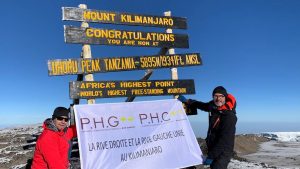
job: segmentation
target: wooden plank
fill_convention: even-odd
[[[169,33],[151,32],[131,31],[123,30],[107,29],[89,28],[84,28],[69,26],[64,25],[64,35],[66,43],[89,44],[100,45],[106,45],[129,46],[152,47],[163,47],[172,48],[170,47],[179,48],[188,48],[189,46],[188,39],[188,35],[184,34],[175,34]]]
[[[121,24],[126,25],[147,26],[158,27],[178,29],[187,29],[187,19],[183,17],[170,17],[164,16],[146,15],[142,14],[124,13],[109,11],[98,10],[88,9],[84,9],[72,7],[63,7],[62,10],[63,16],[62,20],[69,21],[74,21],[91,22],[98,23]]]
[[[70,82],[69,86],[70,98],[73,99],[84,98],[82,99],[99,98],[122,97],[126,97],[134,95],[137,96],[145,96],[166,95],[189,94],[195,94],[195,88],[194,81],[190,79],[185,80],[162,80],[140,81],[99,81],[89,82],[85,81],[79,82],[81,81],[76,81]]]
[[[150,69],[166,68],[177,67],[194,66],[201,65],[202,61],[199,53],[188,53],[186,54],[163,55],[143,56],[121,57],[100,58],[84,59],[64,59],[48,60],[48,72],[49,76],[60,75],[77,74],[100,73],[122,71]]]

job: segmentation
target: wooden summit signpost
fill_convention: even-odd
[[[81,27],[68,26],[64,26],[64,35],[66,43],[75,43],[83,45],[82,49],[81,58],[75,59],[62,59],[48,60],[48,70],[49,76],[66,75],[77,74],[77,80],[69,83],[70,97],[74,104],[79,104],[79,99],[88,99],[88,104],[93,104],[95,98],[122,97],[128,97],[126,101],[133,101],[135,96],[169,95],[188,94],[195,94],[195,88],[194,81],[190,79],[186,80],[178,80],[177,67],[202,65],[202,61],[199,53],[175,54],[174,48],[189,48],[188,35],[184,34],[174,34],[171,28],[180,29],[186,29],[187,25],[186,18],[178,17],[172,17],[170,12],[166,12],[164,16],[158,16],[117,12],[87,9],[86,5],[80,4],[80,8],[66,7],[62,7],[63,20],[70,21],[78,21],[82,22]],[[159,47],[161,49],[158,55],[144,56],[113,57],[101,58],[92,58],[89,44],[100,45],[135,46],[140,47]],[[146,68],[146,75],[139,81],[134,80],[118,81],[94,81],[93,73],[100,73],[120,71],[140,70]],[[87,22],[129,25],[168,28],[165,32],[148,32],[98,28],[89,27]],[[154,70],[159,68],[171,68],[172,76],[172,80],[148,80]],[[82,81],[84,76],[85,81]]]

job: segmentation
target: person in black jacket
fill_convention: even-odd
[[[236,116],[236,100],[232,95],[227,93],[226,89],[222,86],[218,86],[213,90],[212,94],[213,100],[206,103],[199,101],[189,99],[185,99],[184,96],[179,96],[177,99],[188,104],[192,107],[195,107],[203,111],[209,112],[209,126],[206,141],[208,149],[208,154],[206,158],[203,163],[205,165],[210,165],[210,169],[226,169],[229,163],[231,158],[233,155],[234,143],[236,128],[237,117]]]

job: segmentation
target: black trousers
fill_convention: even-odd
[[[213,161],[211,165],[210,166],[211,169],[227,169],[227,167],[229,163],[232,156],[232,153],[223,153],[215,159]]]

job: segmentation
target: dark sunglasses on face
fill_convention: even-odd
[[[66,122],[70,121],[69,120],[69,118],[61,117],[56,117],[56,119],[60,121],[64,120]]]
[[[221,98],[225,98],[225,96],[223,95],[214,95],[213,98],[216,99]]]

